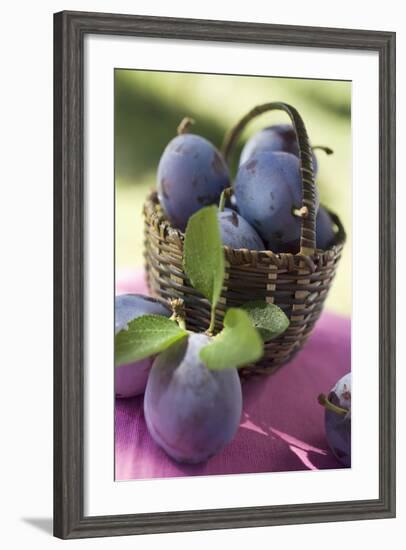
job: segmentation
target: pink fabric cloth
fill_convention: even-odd
[[[117,399],[115,410],[115,450],[116,480],[175,477],[200,475],[249,473],[329,469],[342,467],[328,448],[324,430],[324,410],[316,401],[320,392],[327,393],[338,379],[351,370],[351,328],[350,319],[324,312],[308,341],[296,357],[270,377],[262,376],[243,382],[243,414],[238,432],[234,439],[222,452],[200,465],[181,465],[172,460],[154,443],[147,430],[143,413],[143,396],[127,399]],[[146,286],[142,272],[129,272],[117,278],[117,293],[132,292],[146,293]]]

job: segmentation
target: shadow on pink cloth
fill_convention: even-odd
[[[115,448],[116,480],[174,477],[200,475],[273,472],[343,468],[328,448],[324,431],[324,410],[317,402],[317,396],[322,392],[326,393],[338,379],[351,370],[351,319],[324,312],[304,347],[294,359],[271,376],[262,376],[243,381],[243,414],[239,430],[233,441],[221,452],[204,463],[197,465],[181,465],[172,460],[154,443],[147,430],[143,412],[143,396],[129,399],[117,399],[115,410]],[[148,293],[143,273],[129,271],[117,278],[117,294],[128,292]]]

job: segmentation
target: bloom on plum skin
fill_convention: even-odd
[[[326,398],[323,394],[319,396],[319,401],[325,408],[325,423],[326,437],[329,445],[333,453],[342,464],[347,467],[351,467],[351,373],[348,373],[337,382]]]
[[[159,161],[157,180],[158,197],[166,216],[173,226],[184,232],[189,217],[203,207],[214,204],[218,204],[222,191],[230,185],[229,172],[226,164],[218,150],[206,139],[198,135],[185,133],[177,136],[166,147]]]
[[[227,208],[223,211],[218,213],[218,218],[221,236],[223,244],[234,249],[265,250],[265,246],[261,238],[256,231],[245,219],[232,209]]]
[[[252,225],[267,244],[270,251],[277,252],[284,252],[286,247],[300,239],[302,219],[293,213],[302,207],[302,184],[299,159],[290,153],[280,152],[260,152],[255,154],[239,168],[234,186],[234,191],[240,215]],[[319,204],[317,192],[316,194],[316,212]]]
[[[136,294],[124,294],[115,297],[115,334],[126,329],[129,322],[143,315],[152,314],[170,317],[171,313],[167,307],[153,298],[147,296]],[[153,357],[149,357],[138,361],[115,367],[115,395],[119,398],[133,397],[142,394],[145,389],[148,376],[153,361]]]
[[[144,400],[144,411],[146,423],[151,437],[167,454],[178,462],[193,463],[200,463],[217,453],[232,440],[238,429],[242,412],[242,399],[241,386],[237,370],[233,368],[219,371],[208,370],[199,357],[200,349],[209,343],[210,338],[203,334],[191,334],[160,354],[155,360],[148,379]]]
[[[294,129],[291,124],[280,124],[271,126],[263,129],[254,134],[247,142],[243,148],[240,158],[240,165],[247,161],[256,154],[260,152],[284,152],[292,154],[299,158],[300,155],[297,137]],[[312,156],[314,173],[316,174],[318,169],[317,160],[313,152]]]

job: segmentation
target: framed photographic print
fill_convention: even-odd
[[[60,539],[394,517],[395,513],[395,34],[389,32],[318,28],[63,11],[54,17],[55,346],[54,377],[54,534]]]

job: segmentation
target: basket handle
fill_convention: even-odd
[[[222,147],[223,155],[227,163],[231,153],[240,135],[247,124],[254,118],[268,111],[277,110],[281,110],[287,113],[291,119],[298,142],[300,157],[300,164],[302,187],[301,229],[300,248],[300,253],[304,255],[313,255],[316,247],[315,236],[316,214],[316,191],[312,155],[312,151],[306,129],[303,121],[297,110],[294,107],[282,102],[272,102],[257,106],[245,115],[225,136]]]

